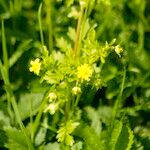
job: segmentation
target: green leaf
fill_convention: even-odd
[[[134,141],[133,142],[134,136],[132,131],[127,125],[123,125],[122,121],[120,121],[116,120],[113,125],[113,127],[111,131],[110,129],[111,137],[110,135],[109,149],[112,150],[130,150]],[[107,137],[108,139],[109,141],[109,137]],[[107,145],[106,146],[107,148]]]
[[[75,131],[75,135],[83,139],[84,143],[83,141],[83,150],[100,150],[98,149],[102,150],[105,150],[104,145],[102,141],[100,141],[100,139],[95,132],[94,129],[84,124],[81,124]]]
[[[46,131],[48,131],[44,128],[40,128],[35,138],[35,145],[37,146],[41,144],[43,141],[44,143],[44,141],[46,137]]]
[[[115,150],[130,150],[134,141],[133,140],[134,136],[133,133],[129,127],[124,125],[121,132],[115,147]]]
[[[128,126],[127,129],[128,127],[129,140],[126,150],[130,150],[132,147],[133,142],[134,144],[134,137],[133,132]]]
[[[120,134],[122,130],[123,125],[121,121],[117,121],[114,123],[114,127],[111,134],[110,141],[109,145],[111,150],[115,150],[115,147],[118,140]]]
[[[95,133],[99,136],[102,129],[102,124],[101,126],[100,118],[98,113],[94,108],[90,107],[86,107],[85,109],[87,113],[88,117],[91,121],[91,126],[95,131]]]
[[[108,126],[110,123],[112,116],[112,108],[107,106],[102,106],[98,108],[98,113],[100,120]]]
[[[60,150],[60,147],[58,143],[56,142],[54,143],[50,143],[45,146],[44,150]]]
[[[56,38],[56,47],[57,45],[58,49],[59,47],[62,52],[66,52],[66,50],[71,49],[71,45],[66,41],[68,40],[66,40],[62,37],[60,38]],[[69,34],[68,32],[69,36],[71,36],[70,33]],[[73,32],[72,30],[71,32]],[[75,35],[74,34],[74,36],[75,36]]]
[[[74,0],[66,0],[66,3],[67,7],[71,6],[74,2]]]
[[[23,135],[21,131],[16,129],[17,128],[8,127],[4,129],[6,130],[5,131],[8,138],[8,143],[7,141],[6,147],[10,150],[28,150],[28,145],[25,143],[27,143],[26,140],[24,133]]]
[[[78,142],[72,146],[71,149],[72,150],[82,150],[83,143],[82,142]]]
[[[4,131],[0,129],[0,147],[4,147],[4,145],[7,141],[8,138],[7,137],[5,131]]]
[[[33,116],[37,111],[41,103],[43,97],[43,93],[25,93],[27,94],[23,94],[19,97],[21,97],[19,103],[18,102],[18,107],[22,120],[23,120],[29,117],[31,114],[31,112]]]
[[[10,125],[10,118],[6,115],[5,115],[3,111],[0,110],[0,128],[2,124],[2,126],[6,126]]]
[[[68,33],[67,34],[72,41],[75,42],[76,38],[76,33],[74,28],[70,27],[68,29]]]
[[[83,29],[82,33],[83,31],[82,35],[82,39],[84,39],[90,28],[89,19],[85,19],[87,20],[85,21],[82,31]]]
[[[59,82],[63,79],[63,75],[58,73],[52,73],[51,71],[47,71],[45,75],[42,80],[46,80],[49,84],[56,84],[61,83]]]

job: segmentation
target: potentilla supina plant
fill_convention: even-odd
[[[98,58],[97,56],[99,53],[95,52],[92,57],[87,56],[89,55],[84,55],[84,51],[83,51],[81,57],[80,55],[81,59],[83,57],[85,61],[79,62],[77,65],[72,59],[68,59],[68,54],[67,52],[63,54],[63,58],[61,59],[55,59],[55,55],[53,53],[49,55],[45,56],[39,59],[31,60],[30,66],[29,70],[39,76],[41,76],[42,82],[44,82],[49,85],[50,88],[49,91],[52,91],[47,94],[46,100],[47,98],[47,102],[44,108],[43,112],[53,116],[55,114],[60,111],[64,116],[65,120],[70,123],[64,123],[60,128],[57,133],[57,136],[58,142],[62,142],[69,146],[72,146],[74,142],[74,137],[73,139],[72,133],[77,126],[79,126],[75,123],[79,121],[78,120],[73,122],[68,121],[74,119],[74,113],[75,109],[71,109],[79,105],[78,104],[78,103],[82,94],[82,88],[81,88],[85,83],[92,84],[94,84],[92,86],[96,88],[96,89],[101,88],[103,82],[101,78],[99,78],[100,76],[100,69],[98,69],[99,66],[94,67],[96,64],[97,60],[101,60],[100,58],[101,54]],[[116,51],[116,47],[118,50],[118,47],[112,46],[111,49],[113,48],[115,52],[116,52],[118,56],[122,52],[122,48],[118,51]],[[91,64],[87,62],[88,59],[93,59]],[[93,61],[94,56],[95,54],[96,58],[95,61]],[[104,47],[104,49],[108,49],[110,47]],[[44,59],[48,60],[46,64]],[[72,130],[71,131],[69,126],[71,126]],[[103,64],[106,61],[102,61]],[[105,53],[108,51],[109,52],[110,51],[106,50]],[[60,54],[62,53],[61,51]],[[44,66],[44,71],[43,69]]]
[[[74,118],[76,118],[75,113],[75,107],[78,107],[78,103],[80,100],[80,96],[82,96],[83,89],[81,88],[90,83],[94,88],[98,89],[102,87],[104,82],[100,75],[101,71],[101,67],[106,61],[107,56],[114,51],[119,57],[123,49],[118,45],[114,46],[115,40],[111,41],[110,44],[106,42],[105,45],[101,45],[96,39],[96,33],[94,27],[89,24],[88,20],[85,20],[81,17],[85,15],[80,13],[85,13],[84,8],[88,6],[86,0],[80,0],[80,5],[81,9],[79,13],[78,20],[77,31],[72,29],[71,32],[74,32],[76,35],[75,39],[71,37],[70,40],[74,39],[73,41],[75,46],[72,49],[71,44],[73,43],[69,43],[63,36],[61,41],[56,39],[56,47],[58,46],[59,51],[55,52],[54,50],[50,55],[46,47],[47,46],[42,46],[43,54],[40,58],[36,58],[35,60],[31,60],[29,70],[42,78],[40,81],[45,84],[50,88],[46,90],[51,91],[46,94],[46,102],[43,111],[44,113],[48,113],[52,116],[57,113],[60,112],[63,116],[60,122],[62,122],[57,132],[56,138],[57,138],[59,142],[63,143],[68,146],[72,146],[75,141],[72,135],[74,131],[79,125],[79,121]],[[80,34],[83,34],[82,29],[87,27],[86,31],[84,38],[82,39]],[[75,14],[68,16],[73,18]],[[67,48],[65,50],[64,44]],[[67,35],[71,35],[68,32]]]

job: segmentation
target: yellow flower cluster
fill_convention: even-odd
[[[40,59],[38,58],[37,57],[34,61],[32,60],[31,59],[30,65],[31,65],[29,69],[31,71],[29,72],[33,72],[38,75],[39,75],[39,74],[41,67]]]
[[[80,66],[77,68],[77,77],[82,80],[85,80],[89,81],[91,76],[92,76],[93,71],[91,66],[87,64],[84,64]]]

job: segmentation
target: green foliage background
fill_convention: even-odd
[[[71,149],[78,150],[82,149],[89,150],[107,149],[122,150],[128,149],[139,150],[150,150],[150,59],[150,0],[97,0],[90,14],[89,19],[92,25],[96,24],[96,37],[102,45],[106,41],[111,42],[112,39],[116,38],[118,43],[123,47],[124,51],[121,59],[113,53],[108,57],[106,62],[103,67],[102,75],[106,82],[105,86],[97,91],[91,88],[90,86],[85,88],[79,106],[78,116],[81,116],[83,122],[79,128],[75,131],[74,136],[78,142]],[[41,103],[46,87],[40,85],[39,81],[36,76],[29,72],[29,61],[34,57],[38,57],[41,55],[40,42],[40,28],[38,20],[38,8],[43,0],[0,0],[0,21],[4,20],[4,23],[10,70],[9,71],[11,87],[17,100],[17,105],[23,122],[26,128],[30,131],[31,102],[32,104],[32,114],[34,119],[38,111],[38,107]],[[67,17],[71,9],[67,4],[71,3],[71,0],[66,1],[60,0],[51,0],[50,4],[45,0],[42,9],[42,24],[44,35],[44,41],[50,51],[54,50],[58,50],[59,45],[57,40],[62,36],[68,40],[67,33],[73,38],[73,32],[68,32],[69,27],[76,28],[76,20]],[[0,148],[14,150],[27,150],[28,146],[13,113],[8,110],[7,96],[5,92],[6,84],[5,86],[1,73],[0,75]],[[55,130],[58,126],[60,116],[58,114],[53,117],[44,116],[35,139],[34,145],[38,150],[57,149],[63,149],[63,146],[58,144],[55,138],[56,134]],[[0,55],[0,59],[3,60],[2,45],[2,38],[3,32],[0,28],[0,42],[1,48]],[[120,97],[120,91],[122,83],[122,78],[125,73],[124,85],[121,98]],[[51,25],[46,16],[50,10]],[[119,107],[115,107],[118,99]],[[116,120],[112,117],[114,112]],[[50,126],[47,126],[47,122],[50,122]]]

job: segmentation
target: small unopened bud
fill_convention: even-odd
[[[79,94],[80,92],[81,94],[81,88],[79,87],[73,87],[72,89],[72,93],[75,95]]]
[[[52,103],[50,104],[45,108],[44,113],[48,112],[52,115],[54,115],[58,108],[58,104],[56,103]]]
[[[49,102],[55,101],[57,99],[57,95],[53,92],[51,92],[50,94],[49,92],[48,99],[49,97]]]

